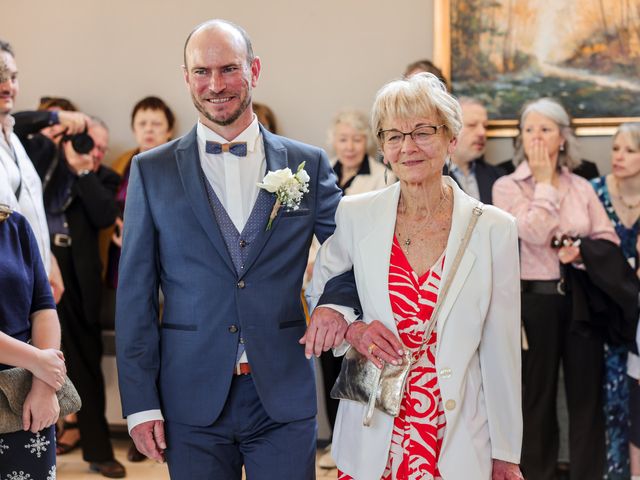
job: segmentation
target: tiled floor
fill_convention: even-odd
[[[114,440],[116,458],[124,464],[127,470],[127,478],[138,480],[168,480],[169,476],[166,466],[148,460],[140,463],[131,463],[126,460],[126,454],[128,447],[128,441],[124,440]],[[79,449],[69,454],[58,457],[57,476],[58,480],[98,480],[104,478],[97,474],[89,471],[87,463],[83,461]],[[337,471],[317,468],[317,480],[335,480]]]

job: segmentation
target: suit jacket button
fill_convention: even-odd
[[[456,404],[455,400],[451,399],[448,399],[445,404],[445,408],[448,410],[454,410],[456,406]]]
[[[240,290],[241,289],[245,288],[245,284],[244,280],[240,280],[237,284],[237,286]]]
[[[236,325],[232,325],[228,327],[228,331],[231,333],[237,333],[238,331],[238,327]]]

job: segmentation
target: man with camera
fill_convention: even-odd
[[[104,382],[101,369],[102,345],[99,319],[101,288],[101,266],[98,250],[98,231],[113,224],[117,214],[115,195],[120,178],[113,170],[101,165],[108,143],[108,130],[102,121],[77,112],[53,111],[16,113],[15,132],[22,140],[42,180],[47,221],[51,237],[51,248],[58,261],[66,289],[57,309],[63,330],[62,343],[67,361],[68,373],[83,401],[77,424],[82,442],[83,458],[90,463],[90,468],[109,478],[123,478],[126,473],[124,468],[114,457],[105,416],[105,399]],[[59,143],[40,131],[55,124],[65,125],[68,120],[76,122],[59,136]],[[73,430],[75,425],[66,425]]]

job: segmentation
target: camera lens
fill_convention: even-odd
[[[90,152],[94,147],[94,141],[88,133],[85,132],[71,136],[71,140],[72,146],[75,151],[80,154],[86,154]]]

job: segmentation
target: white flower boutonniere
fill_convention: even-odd
[[[268,172],[261,183],[256,184],[261,188],[276,195],[276,201],[270,215],[266,230],[270,229],[273,221],[276,217],[280,208],[284,206],[288,209],[296,211],[299,207],[304,194],[308,192],[308,185],[310,178],[304,168],[305,162],[302,162],[294,175],[289,168]]]

